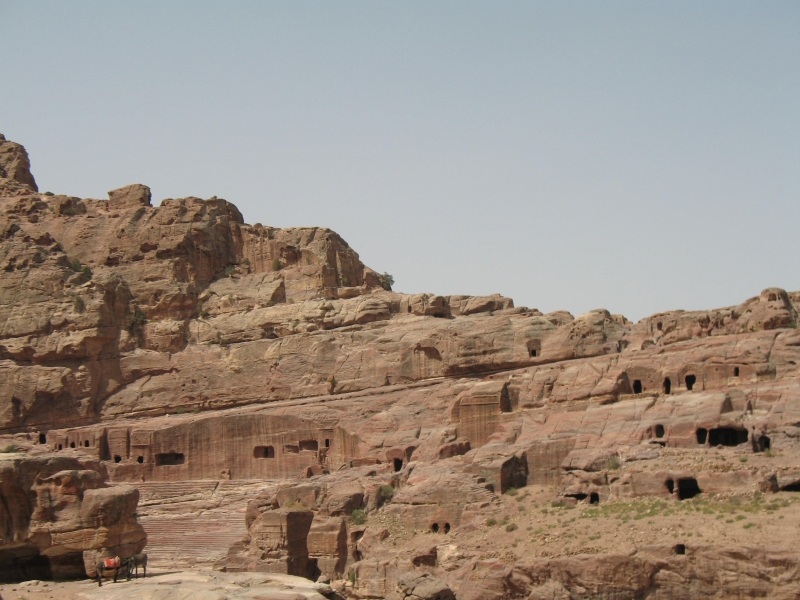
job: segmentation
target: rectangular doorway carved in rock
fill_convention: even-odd
[[[184,464],[185,460],[184,454],[180,453],[176,453],[164,453],[156,454],[155,458],[155,462],[156,466],[171,466],[180,465]]]
[[[318,442],[315,440],[299,440],[299,449],[302,451],[318,451]]]
[[[275,451],[273,446],[255,446],[253,454],[255,458],[275,458]]]

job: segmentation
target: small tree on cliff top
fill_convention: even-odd
[[[386,272],[379,276],[380,282],[381,287],[387,291],[391,291],[393,286],[395,282],[393,276]]]

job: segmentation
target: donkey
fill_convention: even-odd
[[[147,566],[148,558],[146,553],[142,552],[133,556],[131,559],[135,570],[135,575],[138,579],[138,572],[140,565],[143,570],[143,577],[146,577],[146,570]]]
[[[124,575],[129,582],[131,578],[131,572],[134,564],[132,558],[126,558],[122,559],[117,557],[113,558],[107,558],[96,564],[97,579],[98,587],[102,587],[102,579],[105,577],[111,577],[113,572],[113,580],[115,584],[119,576]]]

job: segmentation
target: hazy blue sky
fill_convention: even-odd
[[[151,186],[155,198],[217,195],[236,203],[248,221],[280,226],[327,226],[339,232],[372,268],[394,274],[397,291],[510,295],[520,305],[579,313],[600,306],[636,319],[661,310],[710,308],[738,303],[769,286],[800,290],[800,1],[643,2],[164,2],[48,2],[0,0],[0,132],[28,147],[39,189],[104,199],[108,190],[137,181]]]

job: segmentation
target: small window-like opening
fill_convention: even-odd
[[[674,553],[677,555],[685,555],[686,553],[686,546],[683,544],[677,544],[674,548]]]
[[[705,445],[707,438],[707,433],[708,435],[707,429],[703,428],[698,428],[696,431],[696,436],[698,444]]]
[[[662,322],[658,322],[656,326],[658,331],[662,331],[663,327],[663,326]]]
[[[89,440],[85,440],[84,445],[84,446],[88,448],[89,446],[90,448],[90,442]]]
[[[445,534],[448,534],[450,531],[451,527],[449,523],[445,523],[444,528],[443,530]]]
[[[530,356],[532,357],[536,357],[537,355],[537,350],[535,349],[531,349],[530,352]]]
[[[599,494],[596,492],[592,492],[589,497],[591,499],[589,500],[590,504],[599,504],[600,500],[599,498]]]
[[[633,387],[633,393],[636,394],[641,394],[643,389],[641,380],[634,380]]]
[[[394,460],[393,458],[393,463],[394,471],[397,472],[401,471],[403,466],[403,462],[402,459],[396,458]]]
[[[331,440],[326,438],[325,441],[325,447],[328,448],[331,446]]]
[[[156,454],[155,458],[155,462],[156,466],[173,466],[180,465],[184,464],[185,460],[184,454],[180,453],[176,453],[164,453]]]
[[[122,459],[120,455],[115,455],[114,458],[114,462],[117,463],[121,462]]]
[[[663,384],[663,390],[664,394],[668,395],[671,394],[671,381],[669,378],[665,378]]]
[[[665,433],[664,425],[658,424],[655,427],[655,436],[658,438],[663,438]]]
[[[58,444],[58,450],[62,450],[63,449],[63,445],[62,444]]]
[[[758,450],[762,452],[771,449],[771,441],[769,437],[763,434],[758,441]]]
[[[695,497],[697,495],[702,493],[695,478],[678,479],[678,496],[680,500],[683,500]]]
[[[138,456],[137,459],[137,463],[142,464],[143,464],[144,460],[144,457],[142,456]]]
[[[734,377],[739,377],[740,373],[740,369],[739,367],[735,367],[734,370]]]
[[[438,533],[439,529],[439,527],[438,523],[433,523],[431,527],[431,531],[434,533]]]
[[[667,488],[669,493],[672,494],[674,491],[674,482],[672,479],[668,479],[665,483],[666,487]]]
[[[70,448],[76,448],[76,446],[75,442],[71,442],[70,444]]]
[[[777,295],[773,294],[770,294],[768,297],[768,301],[777,301]]]
[[[794,482],[796,483],[789,484],[784,486],[780,488],[781,491],[792,492],[800,492],[800,482]]]
[[[315,440],[301,440],[299,443],[299,449],[302,451],[318,451],[318,442]]]
[[[299,447],[294,445],[284,445],[283,451],[285,455],[286,454],[299,453]]]
[[[275,451],[273,446],[258,446],[254,448],[253,454],[254,458],[260,458],[258,459],[267,458],[275,458]]]
[[[711,429],[709,432],[709,442],[711,446],[716,446],[720,445],[727,446],[736,446],[746,442],[748,438],[748,433],[746,429],[739,429],[727,427],[721,427],[719,428]]]
[[[39,436],[39,444],[46,444],[46,434],[42,433],[40,433]]]
[[[692,391],[693,387],[696,382],[696,376],[694,375],[687,375],[685,379],[687,390]]]

